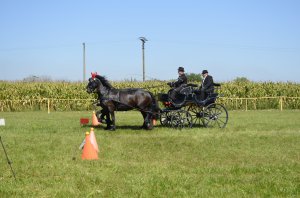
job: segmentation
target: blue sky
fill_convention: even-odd
[[[142,65],[141,42],[138,38],[142,35],[149,40],[145,45],[145,51],[146,73],[147,79],[155,78],[163,80],[173,79],[177,78],[177,67],[182,66],[190,73],[199,73],[206,68],[216,81],[227,81],[242,76],[255,81],[293,81],[300,82],[300,1],[296,0],[204,0],[153,0],[145,1],[121,0],[99,1],[53,0],[49,1],[31,0],[22,1],[10,0],[0,0],[0,80],[20,80],[30,75],[41,76],[48,76],[55,80],[82,80],[83,72],[82,43],[86,42],[86,55],[87,75],[92,71],[96,71],[111,80],[120,80],[134,78],[142,80]]]

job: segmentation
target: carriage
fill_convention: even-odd
[[[178,95],[175,101],[169,98],[170,93],[164,94],[159,94],[159,100],[164,104],[164,109],[160,109],[154,96],[151,92],[140,88],[116,89],[103,77],[92,72],[92,75],[86,88],[88,93],[97,93],[98,95],[97,105],[101,106],[103,109],[97,112],[97,116],[100,121],[105,118],[105,122],[108,126],[104,129],[111,130],[115,130],[115,111],[124,111],[136,109],[141,112],[144,120],[142,128],[148,129],[152,129],[153,127],[152,119],[159,116],[161,125],[166,126],[170,126],[176,128],[193,127],[200,126],[211,127],[216,126],[221,128],[225,127],[228,121],[228,113],[226,109],[222,104],[216,103],[216,101],[219,96],[218,91],[215,92],[210,93],[205,100],[200,100],[200,92],[196,87],[198,85],[190,84],[185,85]],[[214,84],[217,90],[219,90],[220,86],[219,84]]]
[[[215,127],[224,128],[228,121],[228,113],[224,105],[217,103],[216,101],[220,96],[219,91],[222,85],[214,83],[215,91],[208,94],[205,100],[200,100],[200,91],[195,84],[189,84],[185,85],[183,89],[177,95],[176,100],[172,100],[170,97],[170,91],[167,93],[163,93],[159,94],[159,101],[163,103],[164,108],[161,110],[160,117],[160,122],[162,126],[172,127],[177,128],[188,128],[200,126],[209,127]]]

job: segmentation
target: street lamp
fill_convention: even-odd
[[[143,72],[143,83],[145,80],[145,60],[144,49],[144,45],[146,41],[149,41],[144,37],[139,37],[139,38],[142,42],[142,58]]]

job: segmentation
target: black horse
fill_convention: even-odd
[[[121,89],[116,89],[103,77],[99,75],[92,73],[92,78],[89,79],[89,82],[86,88],[88,93],[96,92],[102,108],[102,112],[105,116],[107,125],[106,129],[111,130],[115,130],[115,116],[114,111],[125,111],[135,109],[139,110],[143,116],[144,122],[142,128],[148,129],[152,129],[153,127],[152,119],[157,116],[160,111],[157,102],[152,93],[139,88]]]

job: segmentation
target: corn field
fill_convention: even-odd
[[[34,82],[30,83],[20,82],[0,82],[0,111],[11,111],[44,110],[50,109],[56,111],[89,110],[93,108],[92,103],[96,98],[96,94],[88,94],[85,88],[88,83],[62,82]],[[222,84],[221,90],[219,90],[223,97],[219,99],[219,102],[224,104],[229,109],[243,109],[247,110],[264,109],[279,109],[281,105],[286,109],[300,109],[300,84],[294,83],[255,82],[227,82]],[[166,93],[170,89],[165,81],[148,81],[146,82],[112,82],[112,85],[116,88],[143,88],[150,91],[155,95],[159,93]]]

